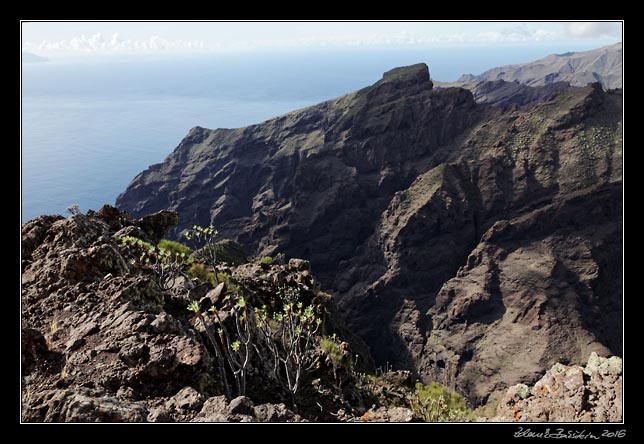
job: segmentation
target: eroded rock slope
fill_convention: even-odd
[[[621,90],[604,92],[599,84],[576,88],[553,88],[525,106],[492,107],[476,104],[471,92],[460,88],[434,88],[425,64],[389,70],[374,86],[246,128],[209,130],[195,127],[165,161],[137,175],[116,204],[137,216],[165,209],[177,211],[183,219],[171,233],[176,237],[186,226],[215,224],[225,236],[238,241],[252,254],[269,255],[279,252],[309,259],[324,288],[337,296],[345,319],[368,345],[378,364],[411,370],[426,381],[437,380],[466,395],[474,406],[485,402],[492,393],[518,383],[532,383],[555,362],[582,363],[592,350],[604,355],[621,355],[622,265],[622,187]]]

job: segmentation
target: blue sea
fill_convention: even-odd
[[[21,218],[23,222],[42,214],[64,214],[69,204],[78,204],[83,212],[115,201],[134,176],[152,164],[162,162],[192,127],[233,128],[261,122],[275,116],[327,100],[374,83],[385,71],[395,67],[422,62],[428,63],[432,79],[454,82],[463,72],[476,74],[496,66],[533,60],[549,54],[590,48],[539,46],[528,50],[524,47],[354,50],[331,50],[167,56],[115,56],[57,59],[42,63],[25,63],[22,67],[22,144],[21,148],[22,210]]]

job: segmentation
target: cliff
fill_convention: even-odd
[[[622,173],[621,90],[604,92],[600,85],[556,88],[530,102],[499,108],[477,104],[471,92],[460,88],[434,88],[425,64],[390,70],[380,81],[362,90],[246,128],[209,130],[194,127],[170,156],[137,176],[117,201],[117,206],[137,216],[169,208],[182,216],[178,225],[169,234],[174,237],[192,224],[214,224],[224,236],[239,242],[250,254],[262,256],[278,254],[308,258],[323,288],[335,296],[345,321],[368,345],[377,364],[408,370],[427,382],[439,381],[466,396],[474,406],[485,403],[491,395],[517,383],[533,383],[554,363],[580,364],[593,351],[605,356],[622,354]]]

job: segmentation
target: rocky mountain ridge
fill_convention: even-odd
[[[377,363],[411,371],[427,382],[438,381],[466,396],[474,406],[487,402],[490,395],[516,383],[532,383],[555,362],[582,363],[593,350],[602,355],[621,355],[622,191],[621,90],[604,92],[600,85],[553,88],[533,101],[499,108],[477,104],[471,92],[461,88],[434,88],[425,64],[387,71],[379,82],[356,92],[246,128],[210,130],[194,127],[169,158],[138,175],[118,199],[117,206],[137,215],[168,209],[181,213],[182,221],[171,234],[176,237],[189,223],[210,224],[257,256],[277,254],[308,258],[323,287],[336,296],[345,321],[368,345]]]
[[[471,85],[484,81],[492,81],[503,80],[507,82],[515,82],[529,86],[539,86],[553,84],[559,82],[566,82],[573,86],[585,86],[590,83],[600,82],[604,89],[622,88],[622,42],[588,51],[553,54],[535,61],[519,64],[502,66],[488,70],[478,75],[467,74],[460,77],[457,82]]]

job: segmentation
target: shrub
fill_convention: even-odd
[[[358,372],[354,374],[357,376],[356,387],[366,405],[370,405],[375,408],[376,406],[399,407],[409,407],[410,402],[409,398],[412,386],[409,372],[401,371],[391,371],[383,374],[369,374]]]
[[[157,246],[160,249],[166,250],[174,256],[180,256],[183,254],[186,258],[189,257],[192,252],[191,248],[179,242],[174,241],[165,239],[162,239]]]
[[[253,347],[251,331],[252,322],[248,306],[245,299],[241,296],[236,296],[232,299],[228,294],[223,301],[228,303],[233,302],[232,308],[219,310],[214,305],[207,311],[213,314],[218,326],[217,331],[218,339],[214,336],[205,320],[204,316],[201,312],[198,302],[193,301],[187,306],[188,310],[193,311],[202,324],[210,341],[213,346],[220,376],[227,397],[231,397],[231,392],[226,373],[226,363],[232,373],[235,381],[236,395],[241,396],[245,394],[246,388],[247,368],[250,361],[252,347]],[[225,311],[234,318],[234,327],[232,335],[219,315],[220,311]]]
[[[232,293],[238,295],[240,294],[240,287],[235,283],[230,274],[223,272],[216,272],[216,283],[224,283],[226,288],[227,292]]]
[[[341,400],[344,400],[343,383],[346,379],[348,375],[355,375],[350,355],[346,347],[348,344],[340,342],[337,338],[334,333],[331,337],[322,337],[320,340],[320,347],[326,356],[326,361],[330,363],[334,379],[334,387]]]
[[[134,251],[138,249],[143,250],[149,251],[150,250],[154,250],[154,246],[151,244],[136,237],[132,236],[124,236],[117,239],[126,247],[131,251]]]
[[[335,335],[329,337],[324,337],[320,339],[320,345],[322,349],[325,353],[334,368],[335,369],[344,367],[350,365],[350,360],[348,355],[342,347],[341,343],[336,339]]]
[[[146,268],[152,271],[156,278],[156,284],[161,291],[171,290],[174,286],[176,279],[179,275],[184,264],[185,254],[175,255],[164,249],[155,247],[149,243],[135,237],[129,236],[120,237],[120,242],[124,245],[133,257],[129,260],[131,265],[137,264],[141,267]]]
[[[216,264],[220,264],[225,263],[233,266],[243,264],[248,262],[245,253],[239,244],[229,239],[224,239],[215,243],[213,247],[215,251]],[[192,257],[196,260],[211,265],[211,254],[208,246],[202,246],[193,252]]]
[[[204,264],[198,263],[193,263],[188,269],[186,273],[192,279],[197,279],[202,282],[209,282],[212,286],[216,285],[216,278],[214,273],[207,268]]]
[[[272,372],[276,380],[291,396],[295,406],[295,397],[301,385],[301,377],[320,364],[314,354],[319,338],[318,332],[323,321],[315,315],[315,307],[311,305],[305,306],[300,300],[300,288],[288,287],[281,287],[277,294],[282,304],[282,310],[270,313],[266,306],[254,309],[257,327],[261,333],[272,356],[273,365]]]
[[[496,414],[497,408],[502,400],[503,396],[502,392],[495,392],[490,396],[485,404],[478,407],[474,410],[474,415],[478,417],[493,418]]]
[[[215,355],[220,377],[226,395],[229,399],[231,397],[231,393],[226,373],[224,356],[222,348],[219,342],[215,337],[208,326],[197,301],[191,301],[187,307],[188,310],[194,312],[197,318],[201,323],[215,351]]]
[[[427,386],[417,382],[415,392],[408,397],[413,414],[427,422],[468,422],[474,420],[474,413],[467,407],[465,399],[457,393],[449,391],[446,387],[436,382],[433,382]]]
[[[284,253],[279,253],[275,255],[273,259],[273,262],[278,264],[280,265],[284,265],[286,261],[285,260],[286,257]]]
[[[215,239],[219,232],[211,225],[205,228],[197,225],[194,225],[191,230],[186,230],[183,234],[186,239],[194,244],[196,249],[201,251],[205,262],[213,268],[217,263],[217,257],[218,249],[216,245]]]
[[[273,263],[273,258],[269,256],[268,256],[260,258],[260,263],[263,264],[269,264],[269,265]]]

